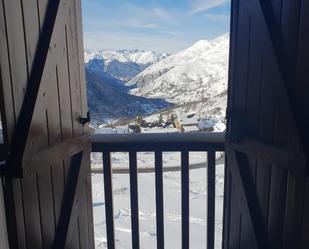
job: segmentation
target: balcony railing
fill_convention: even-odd
[[[129,152],[129,168],[131,212],[132,244],[132,249],[139,249],[139,217],[138,194],[138,181],[137,152],[154,152],[155,156],[155,166],[153,170],[155,174],[156,221],[157,248],[164,249],[164,215],[163,192],[163,172],[164,170],[162,156],[162,152],[181,152],[181,158],[180,168],[181,174],[181,239],[183,249],[189,249],[189,156],[189,152],[197,151],[200,152],[207,152],[207,184],[208,188],[207,199],[207,249],[214,249],[215,221],[215,190],[216,152],[224,152],[224,133],[181,133],[179,134],[124,134],[120,135],[110,134],[101,134],[93,135],[92,140],[92,152],[103,152],[103,158],[104,190],[105,196],[106,228],[108,249],[115,249],[115,236],[113,202],[112,175],[113,171],[111,164],[111,152]]]

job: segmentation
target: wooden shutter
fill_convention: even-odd
[[[308,95],[309,69],[309,28],[309,6],[308,1],[290,0],[232,0],[231,46],[229,84],[228,117],[227,142],[226,146],[228,162],[226,185],[224,220],[224,248],[309,248],[309,243],[307,234],[309,222],[308,218],[309,182],[307,174],[308,143],[309,101]]]
[[[3,121],[5,149],[11,153],[7,155],[7,165],[4,171],[4,192],[9,243],[11,248],[94,248],[90,169],[90,138],[88,128],[80,123],[80,117],[87,116],[87,103],[84,70],[81,13],[81,5],[80,0],[5,0],[0,2],[0,33],[1,113]],[[16,134],[20,134],[21,138],[19,142]],[[26,122],[30,117],[29,127]]]

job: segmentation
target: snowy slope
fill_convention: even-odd
[[[86,68],[87,93],[88,97],[88,106],[92,116],[92,119],[105,123],[106,122],[129,118],[129,119],[134,118],[138,115],[148,115],[161,109],[170,106],[170,104],[160,99],[150,99],[139,96],[136,96],[129,94],[129,88],[121,81],[112,77],[108,74],[98,70],[94,67],[89,68],[87,65]]]
[[[207,210],[207,186],[206,154],[203,152],[192,152],[190,155],[190,163],[194,165],[200,162],[204,168],[190,170],[190,248],[197,249],[202,248],[206,248]],[[176,249],[181,248],[181,171],[163,172],[164,192],[164,218],[165,240],[165,248],[170,249]],[[138,177],[139,205],[140,239],[140,247],[147,249],[156,249],[156,220],[155,197],[155,177],[154,173],[148,173],[144,174],[140,173]],[[117,174],[113,173],[113,179],[115,238],[116,248],[121,249],[127,249],[131,248],[131,218],[130,195],[130,183],[128,174]],[[96,249],[103,249],[107,248],[106,235],[106,228],[105,205],[103,178],[101,174],[92,174],[93,205],[94,219],[94,226]],[[215,223],[215,249],[222,249],[223,200],[224,178],[224,164],[219,159],[216,166],[216,176],[215,180],[216,184],[215,201],[216,206]],[[154,156],[152,152],[146,153],[137,153],[138,166],[154,167]],[[112,153],[111,160],[114,167],[128,167],[128,157],[127,153]],[[180,165],[180,153],[163,152],[163,164],[170,166]],[[102,160],[99,160],[97,166],[102,167]],[[102,159],[102,154],[97,156]]]
[[[114,77],[120,80],[127,81],[142,71],[149,66],[159,61],[168,56],[167,54],[160,54],[150,51],[128,50],[113,51],[107,50],[97,50],[93,51],[89,50],[85,50],[84,57],[86,66],[90,63],[95,66],[93,61],[99,62],[102,67],[102,71],[109,74]]]
[[[170,56],[150,66],[127,83],[136,86],[130,93],[140,96],[154,98],[161,98],[180,106],[179,109],[185,112],[194,112],[202,116],[208,115],[223,118],[225,114],[226,104],[226,95],[228,72],[229,33],[210,41],[202,40],[196,43],[191,47],[176,54]]]

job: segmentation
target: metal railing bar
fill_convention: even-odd
[[[115,152],[127,152],[128,149],[133,150],[137,152],[152,152],[158,150],[165,152],[177,152],[185,150],[189,148],[191,152],[200,152],[212,150],[224,152],[224,143],[193,143],[189,142],[185,143],[176,143],[172,142],[161,144],[152,143],[136,144],[127,143],[129,144],[120,143],[122,144],[114,143],[98,143],[92,143],[92,152],[100,152],[104,151]]]
[[[143,144],[148,142],[153,143],[163,144],[168,142],[181,143],[223,143],[225,138],[225,132],[198,132],[196,133],[145,133],[147,134],[139,133],[117,134],[96,134],[92,135],[92,143],[107,143],[109,144],[114,143],[120,143]]]
[[[164,212],[163,191],[163,171],[162,152],[160,151],[156,151],[155,154],[155,180],[156,200],[156,223],[157,243],[157,248],[160,249],[164,249]]]
[[[214,248],[215,222],[214,224],[215,218],[215,178],[216,168],[215,151],[208,151],[208,157],[207,178],[207,185],[208,183],[207,190],[207,248]]]
[[[182,211],[181,209],[182,215],[182,225],[181,230],[182,228],[182,249],[189,249],[189,224],[190,226],[189,217],[189,151],[186,150],[181,152],[181,195],[182,193],[181,203]]]
[[[108,151],[113,152],[128,151],[128,149],[142,152],[143,151],[154,151],[158,150],[163,151],[181,151],[190,148],[190,151],[207,151],[209,150],[224,151],[224,141],[225,133],[179,133],[175,134],[96,134],[92,136],[92,152],[97,152]]]
[[[112,173],[115,174],[129,174],[130,172],[129,168],[125,167],[114,167],[116,168],[112,168]],[[147,167],[138,167],[137,170],[138,173],[155,173],[156,169],[155,167],[149,167],[145,166]],[[203,163],[190,164],[189,166],[189,170],[193,170],[197,169],[206,168],[208,164],[207,162],[201,162]],[[163,172],[172,172],[181,171],[181,166],[164,166],[162,169]],[[101,168],[92,168],[91,170],[91,174],[103,174],[104,172],[105,171]],[[217,159],[216,160],[216,165],[223,164],[225,163],[224,158],[223,156]]]
[[[137,158],[136,151],[130,151],[129,154],[129,159],[130,179],[130,187],[131,207],[131,220],[132,240],[132,248],[134,249],[138,249],[140,248],[139,241],[139,217],[138,196],[138,184],[137,163]]]
[[[113,199],[112,175],[112,167],[111,163],[110,154],[109,152],[103,152],[103,156],[104,180],[104,187],[105,201],[106,221],[107,245],[108,249],[114,249],[115,247],[114,223]]]

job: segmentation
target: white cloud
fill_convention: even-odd
[[[223,4],[224,3],[231,1],[229,0],[192,0],[191,3],[191,10],[190,14],[194,14],[202,12],[215,7]]]
[[[157,17],[155,18],[159,18],[168,19],[166,20],[172,19],[172,14],[169,12],[163,9],[159,8],[154,8],[153,10],[153,14]]]
[[[157,29],[160,27],[155,23],[151,23],[143,20],[135,19],[136,18],[132,19],[133,18],[123,21],[118,20],[114,19],[111,19],[112,22],[116,24],[121,26],[133,28],[146,29],[150,29],[155,30],[153,29]]]
[[[162,31],[162,33],[167,34],[171,36],[174,36],[179,37],[184,36],[184,33],[183,32],[175,31]]]

